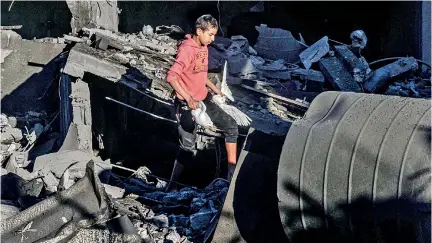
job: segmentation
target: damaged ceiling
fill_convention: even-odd
[[[61,242],[66,239],[71,242],[159,242],[203,242],[211,238],[229,187],[229,182],[223,179],[218,132],[202,129],[199,145],[200,150],[210,150],[218,165],[206,186],[199,187],[177,181],[180,191],[166,192],[167,173],[173,165],[154,161],[156,168],[149,169],[152,159],[139,158],[141,163],[132,169],[123,162],[130,156],[128,148],[136,137],[155,144],[159,141],[167,146],[161,150],[172,157],[176,150],[176,123],[173,110],[173,91],[166,81],[166,73],[174,61],[178,46],[187,31],[177,25],[143,25],[139,32],[119,33],[120,11],[116,1],[65,1],[71,14],[70,32],[60,36],[26,40],[16,33],[24,26],[2,26],[2,63],[1,161],[2,165],[1,238],[6,242]],[[431,100],[431,70],[429,64],[413,56],[393,57],[372,61],[364,53],[375,38],[365,31],[355,28],[342,42],[325,35],[306,41],[300,33],[263,24],[253,26],[257,34],[257,41],[251,41],[243,35],[219,36],[209,48],[209,78],[216,83],[222,82],[223,64],[227,61],[227,82],[235,100],[229,104],[251,119],[251,124],[239,127],[244,137],[252,129],[277,138],[286,136],[292,123],[302,118],[316,96],[327,91],[336,91],[379,94]],[[251,10],[261,12],[259,4]]]

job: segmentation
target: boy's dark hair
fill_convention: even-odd
[[[195,27],[197,29],[199,28],[205,31],[210,29],[210,27],[218,29],[218,23],[216,19],[212,16],[209,14],[205,14],[207,15],[203,15],[196,20]]]

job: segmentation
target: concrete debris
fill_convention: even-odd
[[[338,58],[334,57],[326,57],[319,60],[319,66],[326,79],[330,81],[334,88],[343,91],[362,92],[361,88],[350,73],[345,69],[343,64]]]
[[[59,180],[54,176],[55,175],[51,172],[44,174],[42,179],[45,185],[45,189],[49,191],[51,193],[57,192],[58,187],[59,183]]]
[[[259,36],[255,45],[254,48],[261,57],[273,60],[283,59],[284,60],[291,63],[294,63],[299,60],[299,54],[305,49],[292,35],[289,31],[277,28],[270,28],[264,25],[254,27],[259,32]]]
[[[321,72],[311,69],[303,69],[300,68],[293,70],[291,74],[292,76],[296,76],[300,78],[302,80],[306,80],[315,81],[320,83],[324,83],[325,82],[325,78]]]
[[[336,56],[341,60],[345,67],[350,73],[353,77],[356,82],[360,82],[360,83],[364,82],[364,80],[370,76],[371,72],[371,71],[365,59],[363,58],[357,58],[353,52],[346,46],[342,45],[336,45],[338,46],[334,46]]]
[[[122,198],[124,196],[125,190],[125,189],[113,186],[107,184],[103,184],[104,187],[107,194],[111,196],[113,198]]]
[[[144,25],[142,29],[142,33],[145,35],[153,35],[154,33],[154,28],[153,30],[152,26],[148,25]]]
[[[8,162],[6,166],[6,169],[9,171],[15,172],[17,168],[24,168],[28,166],[29,165],[31,161],[28,160],[28,152],[24,152],[16,151],[11,154]]]
[[[354,47],[361,48],[359,49],[364,49],[367,44],[367,40],[368,40],[366,35],[364,31],[360,30],[355,30],[357,31],[353,31],[350,35],[350,39],[351,37],[352,42],[351,46]]]
[[[249,53],[249,46],[248,41],[245,37],[241,36],[232,36],[231,38],[232,42],[231,46],[228,48],[227,53],[228,57],[234,56],[239,54],[241,53],[245,53],[245,54]]]
[[[21,129],[9,127],[5,127],[3,131],[2,130],[1,143],[4,144],[10,144],[14,142],[20,142],[23,137],[23,133],[22,133]]]
[[[21,242],[25,243],[32,242],[36,242],[42,239],[48,240],[66,233],[60,229],[64,229],[69,225],[76,226],[68,230],[70,236],[77,232],[79,228],[84,228],[91,229],[95,223],[104,222],[113,217],[108,199],[97,176],[94,171],[94,163],[89,163],[86,172],[86,176],[80,180],[70,188],[41,201],[27,209],[6,219],[1,222],[1,236],[3,241],[8,242]],[[24,238],[16,232],[25,228],[30,228],[37,230],[37,234],[29,234]],[[39,192],[40,186],[36,185],[32,185],[27,192],[33,195],[37,192]],[[23,200],[19,201],[22,205],[27,206],[26,202],[31,202],[28,198],[27,201]],[[14,183],[6,183],[9,187],[18,184]],[[93,242],[82,240],[81,242]],[[25,190],[18,190],[21,193]],[[41,180],[37,178],[35,181]],[[2,184],[4,182],[2,177]]]
[[[117,7],[117,1],[109,1],[97,2],[91,1],[85,0],[87,1],[66,1],[67,4],[72,15],[71,23],[70,23],[72,31],[74,34],[79,32],[82,28],[90,25],[94,25],[99,26],[104,29],[110,30],[116,32],[118,31],[118,27],[119,19],[118,15],[119,11]]]
[[[312,65],[314,63],[318,61],[329,52],[330,48],[328,42],[328,38],[329,37],[325,36],[324,37],[302,52],[300,54],[300,59],[306,69],[309,69]]]
[[[4,220],[20,212],[19,208],[11,205],[4,204],[2,203],[0,207],[1,218]]]
[[[377,93],[383,92],[389,85],[389,82],[400,75],[404,74],[408,72],[417,70],[419,66],[416,59],[412,57],[408,57],[406,58],[402,58],[392,63],[382,67],[374,71],[370,77],[370,78],[365,81],[364,87],[368,92]]]
[[[383,94],[390,95],[394,95],[406,97],[417,97],[415,98],[431,97],[431,80],[429,79],[424,79],[419,77],[416,77],[412,78],[408,78],[404,80],[394,82],[394,83],[390,85],[386,92]]]
[[[1,48],[0,53],[1,58],[0,63],[3,63],[4,62],[6,57],[10,55],[13,51],[13,50],[2,49]]]
[[[85,39],[80,38],[68,35],[64,35],[64,38],[63,36],[64,41],[71,42],[69,43],[77,42],[75,43],[85,42]]]

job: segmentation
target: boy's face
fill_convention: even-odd
[[[212,41],[213,42],[217,33],[217,28],[210,27],[208,30],[203,30],[199,28],[197,30],[197,35],[199,38],[200,43],[205,46],[209,45]]]

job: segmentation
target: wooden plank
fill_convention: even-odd
[[[302,103],[291,99],[274,94],[260,90],[254,88],[243,84],[241,86],[246,89],[251,90],[264,95],[277,99],[288,103],[291,104],[305,108],[309,108],[309,105],[305,104]]]

